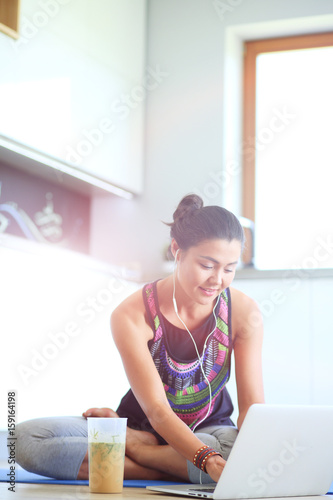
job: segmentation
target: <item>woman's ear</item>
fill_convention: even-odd
[[[180,249],[175,239],[173,238],[171,242],[171,248],[172,256],[173,254],[175,261],[177,258],[177,256]]]

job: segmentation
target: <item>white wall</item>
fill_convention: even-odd
[[[230,161],[238,159],[236,152],[239,148],[241,127],[240,118],[241,95],[239,86],[241,48],[240,39],[266,36],[332,28],[332,0],[298,0],[245,0],[236,2],[201,0],[150,0],[148,4],[148,44],[147,65],[162,71],[159,87],[146,95],[145,185],[143,194],[134,201],[126,202],[108,196],[94,199],[92,211],[92,253],[97,256],[117,262],[140,266],[145,278],[160,276],[163,247],[168,243],[168,229],[160,221],[170,221],[173,211],[181,197],[189,192],[199,192],[209,204],[221,203],[240,215],[240,168],[233,171]],[[219,6],[228,4],[230,9],[223,13]]]
[[[2,237],[0,241],[0,330],[1,334],[0,385],[1,408],[6,408],[7,391],[16,391],[16,422],[41,416],[81,415],[89,407],[110,407],[116,409],[121,398],[129,387],[119,354],[114,344],[110,329],[110,314],[114,307],[128,295],[137,289],[138,285],[126,281],[109,270],[100,269],[79,254],[23,240],[23,245]],[[4,410],[0,416],[0,429],[7,428],[7,414]]]
[[[310,274],[305,271],[301,272],[296,271],[281,272],[279,277],[272,279],[235,279],[233,286],[254,298],[259,305],[262,312],[264,323],[263,365],[264,386],[266,402],[276,404],[314,404],[333,405],[333,367],[331,354],[333,346],[331,313],[333,304],[331,292],[333,284],[333,277],[311,278]],[[235,380],[233,376],[229,385],[234,402],[237,402]]]

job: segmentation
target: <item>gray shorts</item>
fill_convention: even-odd
[[[60,479],[76,480],[79,470],[88,448],[87,433],[87,420],[83,417],[48,417],[29,420],[21,423],[16,426],[17,445],[16,450],[16,460],[19,465],[28,471],[45,476]]]
[[[82,417],[46,417],[22,422],[16,426],[17,445],[16,450],[16,460],[18,464],[28,471],[45,476],[60,479],[75,480],[88,448],[87,435],[87,420]],[[238,432],[236,428],[231,426],[209,426],[195,433],[204,443],[220,452],[225,459],[227,459]],[[203,473],[188,460],[188,470],[189,478],[192,483],[201,483],[213,482],[208,474]]]

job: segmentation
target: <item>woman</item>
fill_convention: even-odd
[[[171,276],[147,285],[130,296],[113,311],[111,319],[111,329],[115,343],[120,353],[131,388],[121,402],[116,414],[112,410],[92,408],[83,413],[83,417],[94,416],[128,417],[125,469],[125,478],[167,479],[171,477],[196,483],[218,481],[240,427],[251,404],[264,402],[261,362],[263,332],[260,313],[255,302],[238,290],[230,288],[244,243],[243,230],[237,218],[227,210],[216,206],[204,207],[201,198],[195,195],[189,195],[182,199],[174,214],[171,225],[171,250],[175,260],[175,269]],[[88,477],[87,435],[86,420],[74,417],[66,421],[60,419],[40,419],[20,424],[17,428],[19,433],[18,462],[29,470],[54,477],[73,476],[81,479]],[[231,349],[234,353],[239,413],[236,428],[230,418],[234,409],[225,385],[229,378]],[[32,451],[31,446],[36,446],[36,435],[42,427],[46,428],[38,442],[39,449]],[[32,466],[25,452],[30,445],[30,454],[38,457]],[[63,465],[70,460],[72,469],[66,473]],[[57,449],[55,436],[60,439]],[[53,436],[52,450],[49,444]]]

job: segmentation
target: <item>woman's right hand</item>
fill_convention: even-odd
[[[223,470],[226,463],[226,462],[222,457],[218,455],[213,456],[207,460],[206,467],[206,471],[213,480],[213,481],[218,482]]]
[[[111,418],[118,418],[118,416],[116,412],[109,408],[91,408],[82,413],[82,416],[86,418],[90,417]]]

